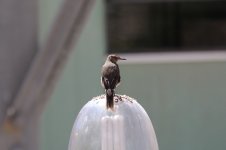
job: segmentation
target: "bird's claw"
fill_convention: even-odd
[[[117,97],[115,98],[115,102],[122,101],[123,101],[120,95],[116,95],[113,97]]]

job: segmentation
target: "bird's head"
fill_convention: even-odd
[[[127,60],[124,58],[122,58],[114,54],[110,54],[109,56],[108,54],[107,60],[112,62],[113,63],[117,63],[118,60]]]

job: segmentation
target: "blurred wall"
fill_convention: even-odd
[[[225,139],[226,141],[226,81],[226,61],[222,62],[216,62],[201,62],[179,63],[163,63],[125,64],[121,65],[122,82],[119,87],[119,92],[128,95],[137,99],[149,114],[155,128],[160,150],[225,150],[226,146]]]
[[[102,90],[100,86],[100,71],[105,45],[103,15],[103,5],[100,0],[97,1],[88,19],[78,42],[74,48],[74,52],[71,54],[63,73],[46,108],[42,118],[40,140],[41,138],[41,150],[63,150],[67,149],[68,144],[71,130],[76,116],[83,105],[94,96],[101,94]],[[49,0],[40,0],[40,43],[42,43],[46,37],[46,33],[49,29],[51,22],[56,14],[61,3],[61,1]]]

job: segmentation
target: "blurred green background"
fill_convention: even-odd
[[[225,150],[226,146],[226,60],[224,61],[183,62],[179,62],[135,63],[125,63],[120,65],[122,77],[122,83],[117,90],[118,93],[125,94],[137,99],[139,103],[143,106],[148,113],[153,123],[158,140],[160,150]],[[106,51],[105,18],[105,6],[103,1],[97,0],[85,26],[81,36],[69,60],[49,102],[42,116],[41,129],[40,137],[42,150],[66,150],[68,144],[72,127],[75,119],[82,106],[93,97],[102,94],[103,90],[100,85],[100,70],[105,58]],[[53,20],[59,9],[62,0],[40,0],[39,5],[40,10],[39,13],[40,26],[39,31],[40,43],[42,44],[45,39]]]

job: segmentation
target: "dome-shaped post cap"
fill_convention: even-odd
[[[83,107],[78,115],[73,127],[69,144],[68,150],[158,150],[158,146],[156,137],[155,132],[149,117],[141,105],[134,99],[128,96],[124,95],[115,95],[114,100],[114,111],[106,109],[106,95],[101,95],[93,98]]]

